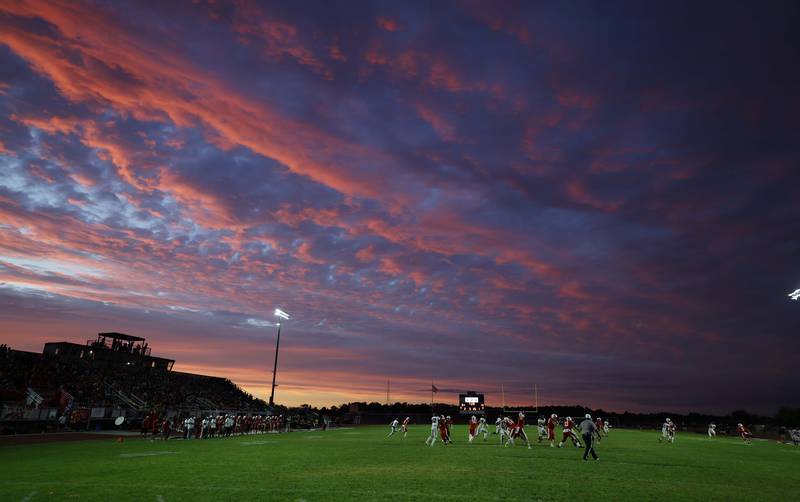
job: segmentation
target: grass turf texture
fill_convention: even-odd
[[[533,447],[499,447],[497,437],[490,434],[488,442],[466,443],[466,426],[454,426],[454,445],[428,447],[423,443],[430,427],[414,426],[404,441],[397,435],[387,439],[388,427],[367,427],[322,432],[252,435],[224,439],[154,441],[130,438],[121,443],[106,440],[0,447],[0,500],[116,500],[156,501],[207,500],[442,500],[797,500],[800,458],[800,448],[760,440],[747,447],[737,439],[719,438],[712,440],[700,435],[679,434],[675,444],[659,444],[657,432],[615,430],[596,447],[601,461],[581,461],[582,451],[569,447],[552,449],[544,442]]]

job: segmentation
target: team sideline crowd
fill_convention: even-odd
[[[198,418],[191,416],[176,421],[151,413],[142,421],[141,436],[146,438],[149,433],[155,438],[169,439],[174,433],[180,433],[183,439],[206,439],[220,437],[228,437],[235,435],[257,434],[283,431],[286,424],[283,415],[268,416],[223,414]]]

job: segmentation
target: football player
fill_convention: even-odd
[[[675,431],[676,429],[674,424],[669,417],[665,421],[662,425],[662,435],[659,439],[659,442],[665,441],[669,443],[673,443],[675,436]]]
[[[548,437],[550,444],[550,448],[554,447],[555,437],[555,428],[558,423],[558,417],[554,412],[547,421]]]
[[[572,420],[572,418],[568,416],[565,420],[563,426],[563,432],[562,439],[559,443],[557,447],[562,448],[564,442],[568,439],[572,439],[573,445],[577,448],[581,448],[580,440],[578,439],[577,435],[574,431],[575,424]]]
[[[393,436],[396,432],[399,425],[399,421],[395,418],[390,424],[391,430],[387,437],[389,437]]]
[[[449,434],[448,429],[449,427],[447,418],[441,414],[439,422],[439,428],[440,438],[444,444],[449,444]]]
[[[403,439],[404,437],[404,440],[407,435],[408,431],[408,427],[410,423],[410,417],[406,417],[402,423]]]
[[[751,444],[752,435],[746,426],[741,423],[737,423],[737,432],[746,444]]]
[[[530,443],[526,433],[524,429],[525,423],[525,416],[523,412],[519,412],[517,421],[514,427],[513,437],[519,437],[523,439],[527,445],[528,449],[532,449]]]
[[[426,440],[426,445],[433,447],[436,440],[439,427],[439,420],[440,422],[439,416],[433,415],[431,421],[431,431],[430,435]]]
[[[469,421],[468,436],[468,442],[471,443],[477,434],[476,433],[478,425],[477,417],[474,415],[471,416]]]
[[[540,442],[547,436],[546,427],[545,428],[546,422],[544,418],[545,417],[541,417],[537,420],[538,432],[538,442]]]
[[[514,445],[514,440],[513,431],[515,426],[515,422],[509,417],[504,417],[501,430],[501,441],[504,446]]]
[[[486,422],[486,420],[483,416],[479,420],[478,427],[476,432],[476,436],[479,434],[483,433],[483,440],[486,441],[488,436],[489,432]]]

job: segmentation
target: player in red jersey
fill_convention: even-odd
[[[602,439],[603,421],[601,417],[597,417],[595,421],[596,431],[597,440],[599,441]]]
[[[161,423],[159,420],[158,416],[155,412],[151,418],[150,424],[151,428],[152,438],[156,438],[159,433],[160,429]]]
[[[577,435],[574,431],[575,426],[576,426],[571,417],[567,416],[565,420],[563,426],[563,434],[562,439],[559,443],[557,447],[562,448],[564,443],[568,439],[572,439],[573,445],[577,448],[581,448],[580,440],[578,439]]]
[[[442,443],[446,445],[449,441],[447,427],[447,421],[444,415],[442,415],[439,420],[438,427],[439,425],[439,432]]]
[[[746,426],[741,423],[737,423],[737,432],[746,444],[751,444],[752,435]]]
[[[472,442],[476,436],[476,432],[478,424],[477,416],[473,415],[472,415],[470,419],[469,423],[468,442]]]
[[[530,443],[526,433],[524,429],[525,423],[525,416],[523,412],[519,412],[517,421],[514,427],[513,437],[519,437],[523,439],[527,445],[528,449],[532,449]]]
[[[452,439],[451,430],[453,423],[453,419],[449,416],[447,416],[445,421],[446,425],[447,441],[448,443],[452,444]]]
[[[501,443],[505,446],[514,445],[514,436],[515,422],[509,417],[503,417],[501,425]]]
[[[408,427],[410,423],[410,417],[406,417],[402,423],[403,440],[407,435],[408,431]]]
[[[168,440],[170,436],[171,432],[171,423],[169,419],[165,418],[161,425],[162,436],[163,440]]]
[[[143,419],[141,429],[141,437],[146,438],[148,433],[150,429],[150,425],[151,415],[149,414]]]
[[[555,447],[555,428],[558,423],[558,417],[554,412],[547,422],[548,435],[548,439],[550,442],[550,448]]]

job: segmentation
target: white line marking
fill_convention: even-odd
[[[222,485],[218,486],[193,483],[187,485],[165,484],[149,484],[148,487],[175,491],[180,490],[190,492],[196,491],[209,492],[229,492],[247,494],[254,492],[268,494],[278,493],[291,495],[301,491],[305,493],[312,493],[330,497],[331,493],[343,495],[338,499],[345,500],[353,499],[355,494],[366,500],[381,500],[388,496],[404,500],[408,498],[410,492],[413,498],[423,499],[424,494],[406,490],[402,491],[362,489],[350,487],[339,489],[328,487],[312,488],[314,487],[292,488],[264,487]],[[66,486],[78,488],[90,488],[96,485],[96,481],[42,481],[40,485],[62,488]],[[464,499],[463,494],[448,495],[450,494],[437,494],[437,499],[460,501]],[[118,488],[122,490],[130,489],[130,483],[103,483],[103,488]],[[22,485],[30,482],[7,482],[4,484]]]
[[[165,502],[165,500],[163,496],[159,494],[156,497],[157,502]]]
[[[147,457],[150,456],[157,456],[162,455],[173,454],[178,453],[173,451],[161,451],[159,452],[155,452],[133,453],[125,453],[118,455],[122,458]]]
[[[248,446],[251,445],[257,445],[272,444],[276,444],[279,442],[277,441],[253,441],[249,442],[240,442],[240,444]]]
[[[38,494],[38,493],[39,492],[34,490],[22,499],[21,498],[21,502],[29,502],[32,498]]]

